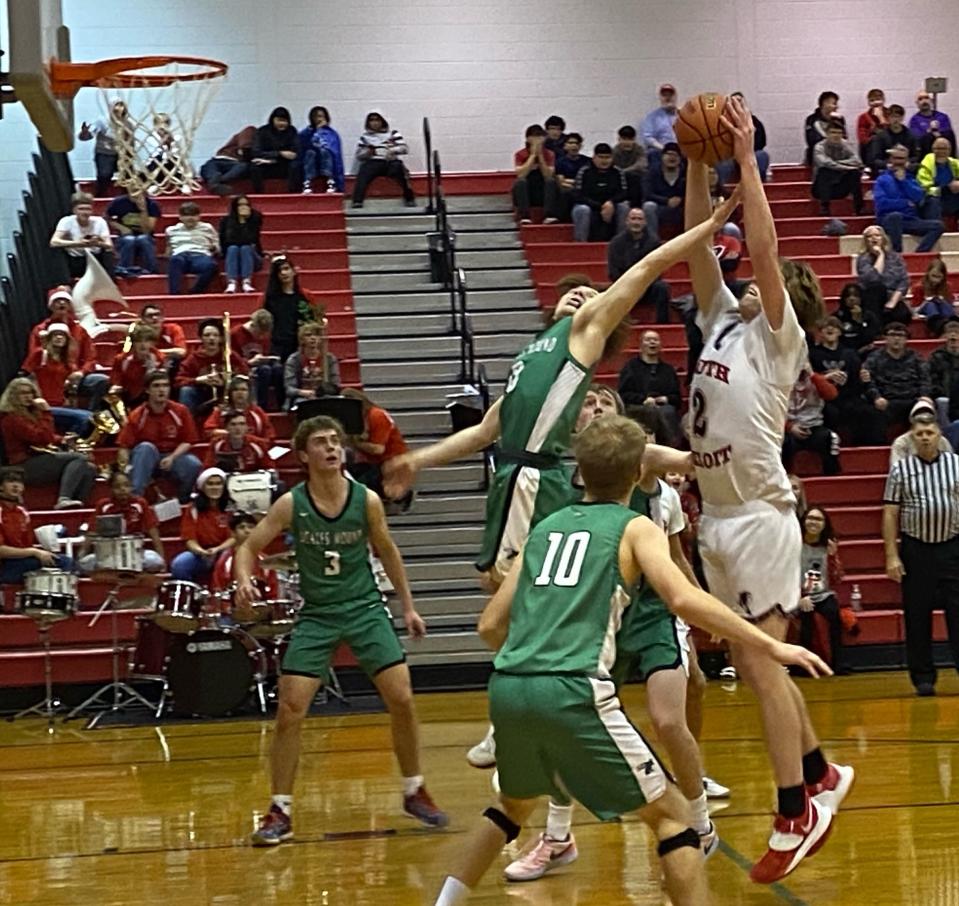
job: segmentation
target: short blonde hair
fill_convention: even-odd
[[[638,479],[641,468],[646,439],[642,428],[630,419],[619,415],[606,415],[594,420],[573,438],[572,446],[586,490],[592,496],[598,499],[618,500],[628,495]]]
[[[812,330],[826,315],[821,286],[818,277],[806,262],[782,258],[779,263],[785,287],[801,327],[805,330]]]

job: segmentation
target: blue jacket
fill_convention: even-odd
[[[925,192],[913,174],[907,172],[903,179],[897,179],[892,172],[887,170],[878,177],[873,188],[873,200],[875,213],[877,220],[892,212],[901,212],[906,219],[918,217],[917,207],[925,198]]]
[[[302,160],[307,150],[311,149],[316,150],[325,149],[329,151],[333,160],[333,178],[337,191],[342,192],[345,186],[345,174],[340,137],[334,129],[328,126],[323,126],[316,128],[309,126],[300,131],[299,135],[300,147],[300,159]]]

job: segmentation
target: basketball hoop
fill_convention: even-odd
[[[216,60],[187,56],[147,56],[118,58],[91,63],[50,62],[49,71],[51,90],[56,97],[72,97],[82,86],[99,88],[101,107],[115,139],[118,156],[117,182],[129,192],[154,195],[179,193],[188,194],[199,190],[200,184],[192,168],[192,149],[194,136],[227,72],[227,65]]]

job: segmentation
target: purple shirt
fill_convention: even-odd
[[[938,127],[935,131],[941,134],[952,131],[951,121],[948,115],[940,111],[936,111],[931,114],[927,115],[918,112],[913,115],[909,122],[909,131],[919,139],[930,133],[930,125],[934,122],[938,122]]]

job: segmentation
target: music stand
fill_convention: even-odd
[[[47,733],[54,734],[54,719],[56,715],[62,708],[62,702],[53,695],[52,678],[52,655],[49,634],[54,620],[47,619],[37,616],[32,616],[37,625],[37,631],[41,638],[44,655],[44,675],[45,697],[40,702],[13,715],[7,719],[13,721],[23,717],[38,715],[47,718]]]
[[[365,429],[362,410],[362,404],[360,400],[342,396],[324,396],[319,398],[305,399],[299,402],[293,412],[295,420],[297,424],[306,419],[318,416],[325,416],[334,418],[341,424],[346,434],[351,435],[362,435]]]

